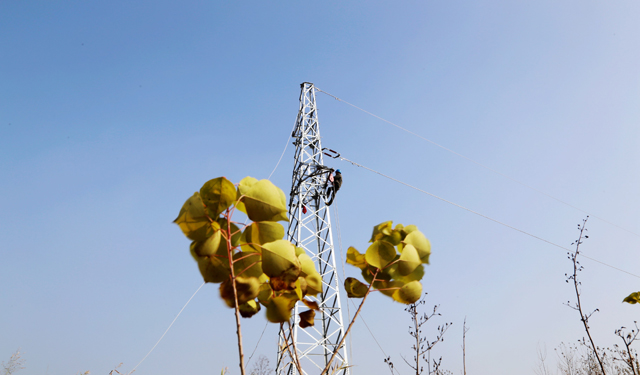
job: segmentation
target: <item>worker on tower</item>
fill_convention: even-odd
[[[336,169],[334,176],[333,175],[333,179],[334,195],[339,190],[342,184],[342,177],[340,169],[338,169],[337,171]]]
[[[340,169],[339,169],[335,171],[335,174],[330,174],[329,176],[329,180],[332,184],[333,185],[329,187],[328,186],[326,195],[329,197],[329,201],[327,202],[327,206],[330,206],[332,203],[338,190],[339,190],[342,184],[342,175]]]

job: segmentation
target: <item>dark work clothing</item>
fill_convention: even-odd
[[[342,177],[341,173],[337,172],[332,176],[329,177],[332,181],[332,185],[327,188],[326,194],[326,198],[329,198],[328,202],[326,202],[327,206],[330,206],[332,203],[338,190],[339,190],[342,184]],[[330,178],[333,177],[332,179]]]
[[[334,176],[333,187],[334,187],[334,191],[337,192],[340,188],[342,184],[342,177],[341,173],[337,172],[336,172]]]

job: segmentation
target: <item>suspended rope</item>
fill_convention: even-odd
[[[337,97],[316,87],[316,90],[321,92],[335,99],[372,116],[397,128],[434,145],[444,150],[454,154],[492,172],[500,175],[516,183],[542,194],[558,202],[606,223],[629,233],[640,237],[640,234],[623,227],[601,217],[593,215],[586,211],[567,202],[553,196],[543,191],[525,183],[509,176],[506,174],[485,165],[477,161],[457,152],[435,142],[429,139],[409,130],[394,123],[355,105]]]
[[[341,238],[341,234],[339,218],[338,213],[337,202],[334,206],[334,212],[336,219],[336,226],[338,238],[338,243],[340,255],[340,262],[343,276],[343,280],[346,280],[346,276],[344,267],[345,263],[342,244]],[[349,357],[353,358],[352,345],[352,337],[350,333],[348,338],[349,342]],[[347,304],[347,321],[351,321],[350,310],[349,304]]]
[[[572,250],[568,248],[545,239],[490,217],[465,207],[426,191],[404,182],[367,167],[340,156],[341,160],[346,161],[357,167],[365,169],[391,180],[406,186],[437,199],[489,220],[506,227],[531,237],[561,249],[571,252]],[[640,279],[640,276],[616,267],[588,256],[583,253],[580,253],[583,257],[608,267],[635,277]]]

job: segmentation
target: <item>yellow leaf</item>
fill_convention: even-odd
[[[348,298],[362,298],[368,293],[369,287],[358,280],[354,278],[350,277],[345,280],[344,286],[347,293]]]
[[[419,300],[422,294],[422,286],[420,282],[416,281],[413,281],[406,284],[401,288],[395,291],[395,292],[392,296],[393,299],[404,304],[410,304],[414,303]]]
[[[218,283],[222,282],[229,279],[230,272],[228,262],[228,258],[216,257],[215,255],[210,257],[199,257],[198,262],[198,267],[201,274],[205,282]]]
[[[389,234],[392,227],[392,221],[388,221],[382,223],[375,226],[374,227],[373,231],[372,236],[369,242],[373,242],[377,240],[379,240],[384,236]]]
[[[219,230],[212,235],[204,241],[193,241],[192,245],[194,252],[200,256],[209,256],[215,254],[219,252],[221,240],[222,236]],[[226,256],[226,252],[220,255]]]
[[[291,311],[295,303],[295,300],[290,299],[285,296],[279,296],[271,299],[266,306],[267,309],[266,316],[269,321],[273,323],[281,323],[289,321],[291,317]]]
[[[301,279],[300,277],[296,280],[295,285],[295,289],[296,295],[299,297],[297,298],[301,300],[303,299],[303,295],[301,283]]]
[[[252,251],[261,252],[261,245],[278,240],[281,240],[285,233],[284,228],[280,223],[269,221],[265,221],[263,222],[255,222],[245,228],[242,234],[241,242],[243,243],[242,247],[243,251]]]
[[[399,289],[405,285],[403,282],[395,280],[383,280],[381,281],[377,281],[373,283],[373,287],[379,291],[383,294],[387,296],[392,297],[397,291]]]
[[[429,264],[429,257],[431,253],[431,245],[428,239],[421,232],[417,230],[414,230],[406,236],[403,242],[407,244],[413,245],[416,249],[420,258],[422,263]]]
[[[626,302],[631,304],[635,304],[640,302],[640,292],[635,292],[633,293],[632,293],[623,300],[623,302]]]
[[[251,317],[260,311],[260,305],[254,300],[250,300],[245,303],[240,305],[239,307],[239,311],[242,317],[245,318],[249,318]]]
[[[287,209],[286,198],[283,191],[274,185],[268,180],[260,180],[252,185],[244,191],[242,191],[242,201],[247,214],[252,221],[287,221]]]
[[[361,269],[367,268],[367,264],[365,259],[365,255],[360,253],[358,250],[353,247],[349,247],[347,253],[347,263],[355,266]]]
[[[382,269],[388,264],[393,261],[396,256],[396,251],[393,245],[386,241],[376,240],[367,250],[365,254],[365,259],[368,264],[377,268]]]
[[[252,253],[238,252],[233,255],[234,263],[234,272],[236,276],[247,277],[252,277],[259,278],[263,273],[262,268],[261,253]]]
[[[421,260],[416,249],[413,245],[408,244],[403,247],[403,251],[398,261],[398,271],[402,276],[406,276],[412,273],[417,267],[421,265]]]
[[[178,216],[173,222],[178,225],[185,235],[192,240],[198,241],[202,241],[212,235],[215,229],[212,225],[211,221],[205,212],[205,208],[199,193],[196,193],[185,202]]]
[[[281,278],[285,281],[295,281],[299,276],[301,269],[301,265],[299,260],[295,253],[295,247],[289,242],[285,240],[278,240],[263,245],[262,252],[262,267],[265,274],[270,277],[277,277]]]
[[[246,208],[243,202],[239,200],[242,195],[252,186],[259,181],[252,177],[248,176],[243,178],[238,185],[236,201],[237,200],[236,204],[236,208],[242,212],[246,214]]]
[[[260,290],[260,283],[256,277],[236,277],[236,285],[237,297],[239,305],[243,304],[256,298]],[[228,279],[222,283],[220,287],[220,294],[229,307],[234,307],[235,303],[232,283],[231,279]]]
[[[220,214],[234,203],[236,199],[236,189],[232,182],[223,177],[219,177],[208,181],[204,184],[200,190],[200,195],[210,217],[217,218]]]

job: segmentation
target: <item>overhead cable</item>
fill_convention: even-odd
[[[358,316],[363,323],[375,342],[385,357],[385,359],[390,358],[390,357],[384,350],[371,330],[367,324],[364,318],[362,313],[361,312]],[[358,308],[357,307],[350,297],[349,299],[348,297],[348,301],[352,304],[354,308]],[[393,372],[393,367],[392,369],[392,374]]]
[[[587,214],[591,217],[596,218],[619,229],[640,237],[640,234],[625,228],[601,217],[593,215],[586,211],[567,202],[553,196],[543,191],[514,178],[506,174],[485,165],[477,161],[435,142],[431,140],[381,117],[331,94],[316,87],[316,90],[321,92],[335,99],[383,121],[397,128],[421,139],[471,162],[483,168],[500,175],[516,183],[542,194],[556,201],[583,213]]]
[[[298,123],[294,124],[294,127],[288,138],[284,148],[276,165],[267,179],[270,180],[274,172],[275,172],[279,165],[287,149],[289,142],[297,124]]]
[[[363,168],[386,178],[411,188],[425,194],[457,207],[469,212],[506,227],[531,237],[561,249],[571,252],[572,250],[568,248],[545,239],[495,219],[478,212],[470,209],[448,200],[404,182],[367,167],[343,157],[340,157],[341,160],[346,161],[357,167]],[[640,278],[640,276],[608,264],[588,256],[581,252],[583,257],[629,275]]]
[[[129,372],[129,374],[133,373],[142,362],[150,355],[167,333],[173,325],[183,311],[190,302],[195,296],[198,292],[205,284],[205,282],[203,282],[199,287],[193,294],[178,313],[165,331],[160,338],[156,343],[140,362]]]
[[[266,330],[269,323],[269,321],[267,321],[263,330],[256,344],[252,353],[247,361],[247,366],[251,361],[251,360],[255,353],[259,344],[260,344],[262,338]]]
[[[200,286],[193,294],[179,312],[159,339],[151,349],[145,356],[129,373],[133,373],[142,362],[150,355],[173,325],[182,312],[199,291],[206,283],[202,283]],[[278,167],[286,151],[291,136],[290,134],[280,157],[277,163],[268,178],[269,180]],[[256,349],[262,338],[262,334],[258,341],[254,350],[249,359],[249,362],[254,355]],[[266,329],[266,325],[262,333],[263,334]],[[294,128],[295,131],[295,125]]]

